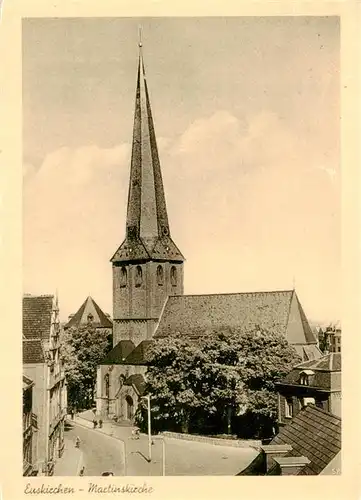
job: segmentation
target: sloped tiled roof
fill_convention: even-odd
[[[23,296],[23,338],[29,339],[34,338],[40,338],[48,341],[50,335],[54,297],[51,295],[45,295],[41,296]]]
[[[134,350],[135,346],[133,342],[129,340],[122,340],[107,354],[106,358],[99,364],[104,365],[123,364],[128,355]]]
[[[270,444],[288,444],[292,446],[292,449],[286,456],[294,457],[299,456],[305,456],[311,461],[302,470],[300,475],[318,475],[340,451],[341,447],[341,419],[338,417],[313,405],[306,405],[293,419],[289,424],[282,428],[277,436],[272,440]]]
[[[142,374],[133,374],[127,378],[124,384],[129,386],[134,385],[139,393],[141,396],[144,392],[145,388],[145,380]]]
[[[27,364],[44,363],[45,359],[44,352],[41,339],[23,339],[22,343],[23,357],[23,364]]]
[[[301,304],[297,296],[297,294],[295,294],[296,299],[297,301],[298,307],[300,314],[304,332],[305,333],[305,337],[308,343],[311,343],[315,341],[315,336],[310,326],[303,309]]]
[[[322,355],[322,353],[316,344],[306,344],[308,345],[299,346],[295,346],[296,350],[301,357],[303,359],[313,361],[311,360],[319,359]]]
[[[292,343],[305,344],[315,341],[305,316],[301,308],[295,292],[291,291],[278,291],[228,294],[196,295],[170,296],[166,303],[154,338],[166,337],[172,334],[183,334],[190,338],[199,338],[209,331],[216,329],[240,327],[247,331],[253,331],[257,329],[261,329],[274,333],[282,334],[287,337],[291,305],[293,304],[292,314],[295,318],[292,324]]]
[[[330,371],[341,371],[341,353],[330,353],[325,355],[320,358],[315,360],[311,360],[307,362],[303,362],[296,366],[296,368],[303,369],[319,370]]]
[[[292,371],[286,375],[283,379],[278,382],[279,385],[290,385],[288,384],[296,385],[300,384],[300,375],[303,370],[311,370],[315,373],[309,376],[309,381],[308,386],[323,390],[341,390],[341,380],[340,376],[335,378],[330,377],[332,372],[341,372],[341,353],[331,353],[326,355],[325,355],[318,359],[301,363],[294,367]]]
[[[152,341],[150,340],[143,340],[128,356],[125,361],[124,364],[131,365],[142,365],[147,364],[146,357],[146,355],[147,351],[152,343]]]
[[[153,259],[180,262],[185,259],[171,238],[162,177],[154,127],[142,54],[140,51],[139,57],[132,148],[126,223],[126,238],[116,252],[112,258],[112,262],[131,262],[135,260],[149,260]]]
[[[77,312],[74,315],[65,326],[64,328],[77,327],[81,324],[86,324],[89,322],[88,317],[90,314],[92,317],[92,326],[99,328],[112,328],[112,323],[111,321],[100,308],[92,298],[93,297],[88,296]]]

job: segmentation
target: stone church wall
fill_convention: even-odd
[[[132,340],[137,346],[142,340],[151,339],[168,295],[183,295],[183,264],[177,264],[169,262],[158,262],[150,261],[145,263],[117,265],[113,265],[113,347],[121,340]]]
[[[145,366],[131,365],[99,365],[97,369],[97,391],[96,396],[97,414],[105,417],[109,416],[111,419],[114,415],[120,417],[120,413],[124,411],[124,401],[122,404],[120,401],[124,395],[123,385],[121,382],[121,376],[128,377],[134,374],[145,374],[147,369]],[[109,390],[107,395],[106,380],[106,376],[109,375]],[[137,398],[132,396],[135,403]]]

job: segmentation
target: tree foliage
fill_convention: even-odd
[[[281,335],[259,331],[245,333],[238,329],[219,332],[207,332],[199,343],[192,342],[184,336],[155,340],[148,353],[149,366],[147,374],[147,390],[152,396],[152,413],[153,427],[160,429],[191,431],[210,433],[230,432],[236,430],[238,434],[253,435],[269,434],[275,422],[277,411],[277,398],[275,390],[275,381],[290,371],[300,360],[295,351]],[[138,422],[143,423],[141,409],[138,416]]]
[[[72,327],[64,331],[64,341],[62,355],[67,383],[68,401],[68,405],[73,408],[89,408],[93,401],[93,396],[96,382],[97,366],[104,358],[111,348],[111,344],[109,331],[95,328],[91,323],[77,327]]]

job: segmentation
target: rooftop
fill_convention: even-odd
[[[54,301],[54,296],[50,295],[32,296],[27,295],[23,297],[23,338],[28,339],[40,338],[45,340],[49,339],[51,327]]]
[[[90,321],[92,325],[97,328],[112,328],[112,322],[97,304],[91,296],[88,296],[77,312],[73,315],[64,328],[77,327],[82,324],[88,324]]]
[[[105,359],[101,361],[100,365],[105,365],[122,364],[130,353],[136,348],[133,342],[129,340],[121,340],[107,355]]]
[[[288,444],[292,446],[292,450],[285,455],[287,457],[298,457],[303,456],[307,457],[310,461],[299,474],[302,475],[319,475],[341,450],[341,419],[338,417],[313,405],[307,405],[297,414],[289,424],[282,428],[279,433],[271,442],[271,444]]]
[[[170,296],[166,303],[154,336],[160,338],[175,334],[187,335],[187,338],[199,338],[210,331],[217,329],[238,327],[248,331],[264,330],[273,333],[283,334],[291,344],[297,345],[302,350],[302,345],[309,345],[305,347],[315,348],[316,341],[296,294],[294,290],[281,291],[196,295]],[[306,357],[318,356],[318,354],[309,352]]]

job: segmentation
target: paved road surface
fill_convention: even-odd
[[[80,447],[83,453],[83,464],[85,467],[85,476],[100,476],[105,471],[112,471],[114,475],[119,476],[124,474],[124,456],[122,443],[118,440],[108,436],[74,424],[72,429],[67,432],[67,438],[75,440],[76,436],[79,436],[81,443]]]
[[[166,475],[188,476],[217,475],[235,475],[244,470],[257,455],[257,451],[251,448],[236,448],[168,438],[165,441],[165,463]],[[124,466],[122,449],[125,445],[126,457],[126,475],[135,476],[162,476],[163,451],[161,442],[158,438],[154,438],[154,444],[152,448],[152,462],[148,464],[148,440],[145,434],[138,440],[131,439],[131,427],[122,427],[108,423],[104,424],[102,432],[112,434],[120,439],[103,436],[101,432],[92,430],[92,424],[80,418],[79,423],[90,427],[86,428],[77,425],[77,429],[86,431],[87,440],[94,440],[99,437],[103,439],[94,453],[100,453],[104,439],[112,440],[116,443],[115,448],[119,450],[121,466]],[[99,466],[96,470],[90,469],[85,471],[87,475],[98,475],[106,469],[99,470]],[[124,474],[124,468],[121,467],[120,476]]]

